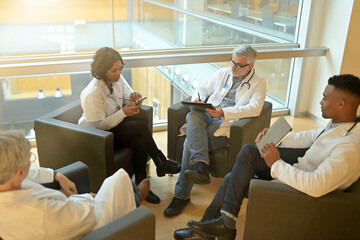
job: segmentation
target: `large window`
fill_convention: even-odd
[[[17,128],[18,125],[31,129],[33,119],[78,98],[82,89],[92,78],[89,72],[91,56],[95,50],[106,45],[117,49],[125,55],[126,52],[140,52],[133,55],[139,62],[125,69],[123,76],[134,89],[148,96],[147,104],[154,106],[154,122],[166,121],[166,110],[170,104],[190,96],[198,84],[207,80],[218,68],[230,66],[224,56],[221,61],[185,62],[167,61],[166,58],[157,63],[143,64],[141,55],[149,56],[151,49],[156,56],[162,49],[193,48],[190,52],[206,51],[205,46],[218,46],[219,49],[240,44],[252,44],[259,49],[274,49],[296,42],[298,25],[301,24],[299,14],[302,8],[302,0],[0,0],[0,68],[9,69],[9,64],[19,63],[19,67],[11,67],[13,71],[20,70],[15,74],[0,74],[0,129]],[[267,100],[273,102],[274,109],[286,109],[291,87],[293,58],[258,60],[255,66],[258,73],[267,79]],[[44,56],[60,61],[74,58],[80,61],[86,58],[88,68],[64,70],[60,64],[43,68],[45,70],[27,74],[21,67],[46,60],[40,60]],[[31,103],[31,109],[22,109]],[[155,92],[161,87],[162,95]],[[226,58],[232,54],[227,49]],[[41,65],[36,65],[36,69],[42,69]]]

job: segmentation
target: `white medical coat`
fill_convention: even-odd
[[[292,166],[286,163],[282,160],[276,161],[271,168],[271,176],[290,186],[313,197],[320,197],[336,189],[343,190],[347,188],[360,177],[360,125],[359,123],[345,136],[346,131],[351,127],[353,123],[346,123],[335,127],[324,132],[318,137],[323,128],[316,129],[297,133],[290,133],[283,141],[279,147],[298,148],[306,148],[310,147],[303,157],[298,158],[298,163]]]
[[[118,109],[122,107],[124,99],[129,99],[130,95],[133,91],[121,77],[118,82],[113,82],[113,94],[111,94],[104,81],[94,78],[86,87],[82,92],[80,96],[81,104],[83,111],[82,115],[78,122],[79,125],[84,125],[89,127],[96,128],[104,130],[108,130],[113,128],[123,121],[126,116],[122,109]]]
[[[67,197],[59,191],[46,188],[41,185],[29,180],[43,176],[42,182],[52,182],[53,172],[51,169],[42,169],[36,170],[32,169],[32,173],[29,178],[23,181],[22,188],[19,190],[0,192],[0,235],[4,240],[19,239],[62,239],[66,240],[71,239],[77,239],[86,234],[116,219],[134,209],[135,209],[135,200],[131,182],[126,172],[122,168],[112,176],[106,179],[103,185],[95,198],[90,194],[80,194]],[[116,199],[115,203],[111,202]]]
[[[233,120],[249,117],[255,117],[260,114],[266,97],[266,83],[264,78],[255,73],[255,69],[253,68],[246,78],[242,82],[240,86],[236,89],[235,100],[236,103],[234,107],[227,107],[223,108],[224,116],[223,121],[218,130],[215,131],[214,136],[223,136],[230,137],[230,128],[233,123]],[[197,98],[199,92],[201,100],[209,97],[207,102],[215,106],[218,106],[231,88],[233,81],[233,76],[231,72],[231,68],[221,68],[211,76],[209,80],[195,90],[192,97],[192,101]],[[250,84],[250,89],[248,84],[243,84],[247,82]]]

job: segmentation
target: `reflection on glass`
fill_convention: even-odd
[[[287,95],[287,90],[289,83],[289,76],[291,61],[291,59],[273,59],[271,60],[258,60],[255,64],[257,73],[266,79],[267,87],[267,96],[271,98],[273,105],[273,109],[280,108],[284,108],[286,103]]]
[[[72,0],[52,1],[29,0],[23,1],[20,8],[16,1],[4,0],[0,2],[0,32],[6,33],[0,39],[0,56],[24,54],[72,53],[84,51],[92,51],[104,46],[115,46],[115,48],[158,49],[188,46],[200,46],[224,44],[292,42],[294,38],[298,16],[299,0],[239,0],[235,1],[223,0],[201,0],[197,1],[171,0],[96,0],[76,1]],[[134,48],[133,37],[143,44]]]
[[[37,98],[42,99],[46,97],[54,96],[58,97],[61,88],[61,94],[66,95],[72,95],[70,75],[55,75],[53,76],[25,77],[23,78],[12,78],[6,79],[7,85],[3,88],[5,100],[22,99],[31,98]]]
[[[31,0],[16,1],[8,0],[0,0],[0,30],[1,34],[0,43],[0,56],[4,56],[24,54],[73,53],[80,51],[96,49],[104,45],[112,46],[112,0],[89,0],[77,1],[71,0],[53,1]],[[127,16],[126,13],[126,1],[113,1],[114,12],[117,13],[115,20],[125,20]]]

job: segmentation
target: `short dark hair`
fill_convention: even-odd
[[[338,75],[335,75],[333,76],[328,79],[328,83],[329,85],[333,85],[336,89],[342,90],[352,94],[356,96],[360,99],[360,78],[351,74],[342,74]]]
[[[108,47],[104,47],[97,50],[94,57],[93,56],[93,61],[91,65],[91,75],[100,80],[106,80],[106,72],[113,66],[115,62],[120,61],[121,61],[122,65],[124,65],[124,63],[121,56],[118,51]]]

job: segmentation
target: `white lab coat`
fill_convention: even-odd
[[[323,133],[317,138],[321,131],[321,128],[297,133],[290,133],[283,141],[279,147],[302,148],[310,148],[303,157],[299,158],[297,163],[292,166],[286,163],[282,160],[276,161],[271,168],[271,176],[290,186],[313,197],[320,197],[336,189],[343,190],[347,188],[360,177],[360,122],[345,136],[346,131],[351,127],[353,123],[345,123],[328,130]]]
[[[230,137],[230,128],[233,123],[233,121],[242,118],[258,116],[261,112],[266,96],[266,84],[265,79],[258,75],[253,68],[247,77],[243,81],[241,85],[236,89],[235,100],[236,103],[234,107],[229,107],[223,108],[224,116],[223,121],[218,130],[215,131],[214,136],[223,136]],[[192,97],[192,101],[197,98],[199,92],[201,100],[209,97],[207,102],[215,106],[218,106],[231,88],[233,81],[233,76],[231,72],[231,68],[221,68],[211,76],[209,80],[195,90]],[[184,133],[186,129],[182,128],[181,132]],[[250,84],[250,88],[247,87],[249,86],[246,82]],[[228,84],[225,84],[226,80]]]
[[[12,191],[0,192],[0,236],[4,239],[8,240],[15,239],[77,239],[85,234],[94,230],[118,218],[135,209],[135,199],[132,184],[127,173],[122,168],[112,176],[106,179],[95,198],[90,194],[82,194],[74,195],[68,198],[59,191],[46,188],[39,184],[31,181],[28,179],[24,180],[21,189]],[[50,171],[40,169],[39,172],[35,172],[30,178],[34,176],[44,176],[49,181]]]
[[[130,95],[133,91],[121,77],[118,82],[113,83],[113,94],[111,94],[104,81],[94,78],[86,87],[82,92],[80,96],[81,104],[83,111],[82,115],[78,122],[79,125],[84,125],[89,127],[96,128],[104,130],[108,130],[113,128],[123,121],[126,116],[122,109],[124,99],[129,99]],[[119,107],[121,108],[119,111]]]

